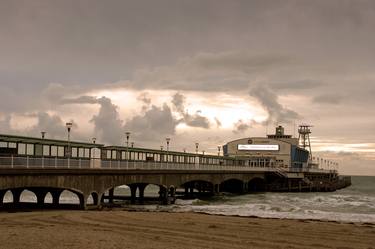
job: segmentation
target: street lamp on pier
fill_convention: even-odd
[[[128,132],[125,132],[126,138],[126,158],[128,162],[129,159],[129,142],[130,134],[132,133]],[[127,162],[127,166],[128,168],[128,164]]]
[[[92,143],[95,144],[96,144],[96,137],[93,137],[92,139]]]
[[[218,146],[218,156],[220,156],[221,146]]]
[[[130,134],[132,133],[128,132],[125,132],[126,138],[126,146],[129,147],[129,142]]]
[[[170,139],[171,140],[168,136],[166,139],[167,149],[167,164],[169,160],[168,161],[169,158],[169,154],[168,156],[169,150]]]
[[[170,141],[171,140],[168,136],[166,139],[167,147],[167,153],[169,151],[169,147]]]
[[[42,139],[45,139],[45,136],[47,132],[43,131],[42,130],[41,135]]]
[[[67,130],[68,134],[68,152],[67,154],[69,159],[71,156],[71,151],[70,138],[71,128],[73,127],[73,123],[71,122],[67,122],[66,125]]]
[[[197,141],[195,144],[196,152],[197,155],[198,153],[199,147],[199,143]]]

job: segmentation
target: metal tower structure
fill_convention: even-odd
[[[309,151],[309,158],[311,162],[312,160],[312,155],[310,139],[311,129],[309,129],[313,126],[302,124],[304,125],[299,125],[299,129],[298,130],[299,136],[298,140],[299,142],[299,146]]]

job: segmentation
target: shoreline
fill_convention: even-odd
[[[302,221],[319,222],[324,222],[342,224],[362,225],[367,225],[374,226],[375,228],[375,222],[365,222],[345,221],[333,220],[325,219],[321,219],[305,218],[307,219],[299,218],[293,218],[271,217],[265,217],[253,215],[248,216],[244,215],[234,215],[218,214],[199,211],[195,212],[194,211],[178,212],[163,210],[156,210],[138,209],[130,207],[131,208],[123,207],[117,207],[113,208],[108,208],[108,210],[105,208],[99,211],[115,211],[136,212],[140,212],[149,213],[147,212],[156,213],[160,213],[158,212],[167,213],[179,213],[198,214],[212,216],[230,217],[247,218],[265,219],[278,220]]]
[[[331,221],[283,219],[217,215],[193,212],[185,213],[141,211],[129,211],[119,209],[105,210],[100,211],[64,211],[56,210],[8,213],[0,213],[0,248],[31,248],[59,248],[63,249],[70,248],[129,248],[136,249],[153,248],[157,249],[180,248],[301,248],[354,248],[375,249],[375,224],[359,223],[346,223]]]

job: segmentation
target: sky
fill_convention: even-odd
[[[356,175],[375,175],[375,71],[375,31],[375,2],[358,0],[275,1],[233,0],[157,0],[153,1],[143,0],[131,1],[121,0],[66,0],[62,1],[32,0],[0,0],[0,133],[39,136],[41,131],[46,131],[49,138],[66,138],[65,122],[73,121],[72,139],[86,141],[96,136],[99,143],[125,145],[125,131],[131,132],[130,139],[137,146],[153,148],[165,147],[165,137],[171,138],[171,151],[194,151],[196,141],[200,144],[199,149],[208,153],[217,153],[217,147],[237,138],[259,136],[274,132],[275,125],[284,125],[288,134],[296,135],[295,127],[301,124],[313,125],[311,135],[313,154],[340,163],[340,173]]]

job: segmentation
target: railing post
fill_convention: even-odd
[[[68,157],[68,165],[67,165],[69,169],[70,167],[70,157]]]
[[[57,168],[57,157],[55,157],[55,161],[54,159],[55,163],[54,167]]]
[[[82,160],[80,157],[79,162],[79,168],[81,168],[81,164]]]
[[[29,157],[27,155],[26,160],[26,165],[28,169],[29,167]]]
[[[42,167],[44,170],[44,157],[42,157]]]
[[[11,159],[11,168],[14,168],[14,157],[12,154]]]

